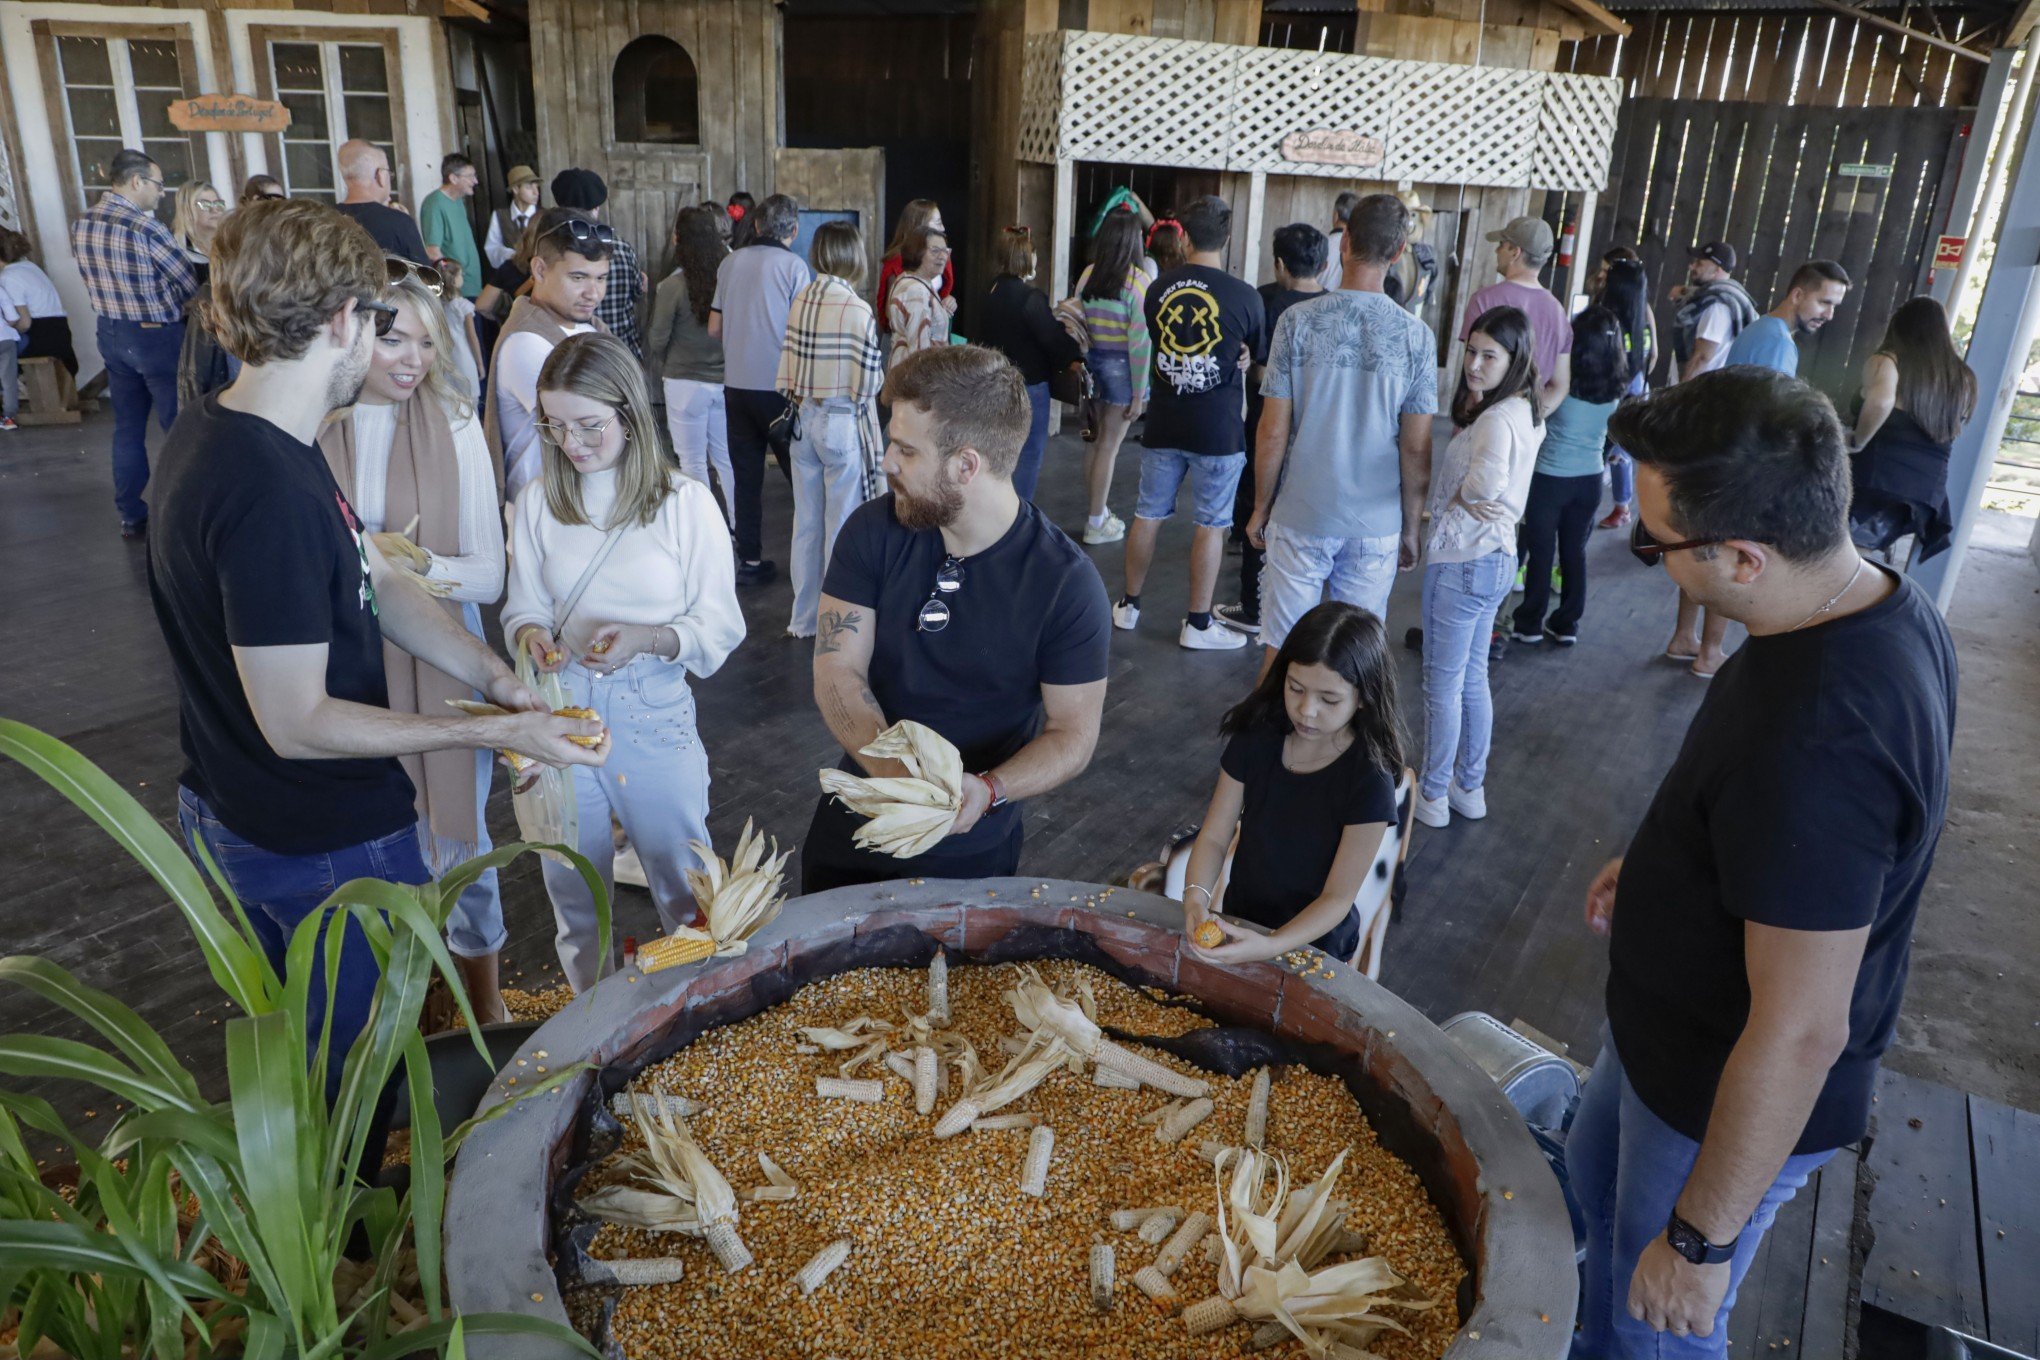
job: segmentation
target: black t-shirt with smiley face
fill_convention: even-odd
[[[1146,291],[1144,311],[1152,346],[1152,393],[1143,442],[1150,448],[1220,456],[1245,453],[1244,384],[1240,356],[1265,351],[1266,323],[1262,299],[1254,288],[1221,270],[1201,265],[1186,265],[1161,275]]]

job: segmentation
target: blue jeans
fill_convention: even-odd
[[[1050,402],[1049,383],[1044,382],[1026,386],[1031,408],[1030,428],[1014,471],[1013,485],[1021,500],[1029,501],[1033,499],[1044,457],[1049,424]]]
[[[105,364],[115,423],[111,453],[115,505],[122,523],[145,523],[149,513],[143,495],[150,473],[146,444],[146,425],[153,409],[160,427],[167,431],[177,415],[176,379],[185,326],[183,322],[156,324],[101,319],[97,323],[97,341]]]
[[[357,878],[372,878],[415,886],[432,879],[421,853],[416,824],[375,840],[321,854],[285,855],[268,851],[226,829],[206,803],[188,788],[179,787],[179,828],[194,850],[200,835],[232,890],[244,908],[273,967],[283,975],[290,934],[342,884]],[[333,1023],[325,1090],[329,1101],[337,1095],[347,1051],[367,1022],[379,979],[379,969],[363,932],[350,916],[346,923],[337,982],[333,995]],[[310,993],[308,1047],[315,1050],[326,1007],[322,951]]]
[[[1133,387],[1129,353],[1123,350],[1109,351],[1094,347],[1086,354],[1086,364],[1093,376],[1097,400],[1105,406],[1127,406],[1133,401]]]
[[[807,638],[815,636],[823,582],[841,527],[864,500],[864,455],[859,433],[860,407],[849,398],[804,401],[800,408],[800,431],[792,446],[794,516],[789,564],[794,600],[787,631],[792,637]]]
[[[1493,712],[1488,683],[1488,653],[1492,619],[1508,593],[1515,571],[1514,554],[1498,551],[1467,562],[1431,563],[1425,569],[1422,593],[1424,687],[1426,706],[1425,758],[1418,789],[1427,800],[1446,796],[1448,779],[1455,778],[1461,789],[1472,791],[1481,788],[1491,745]]]
[[[1246,464],[1245,452],[1228,455],[1203,455],[1162,448],[1147,448],[1143,454],[1136,504],[1136,517],[1151,520],[1170,519],[1184,481],[1191,483],[1194,525],[1201,528],[1230,529],[1237,486]]]
[[[1575,1360],[1718,1360],[1727,1353],[1727,1325],[1740,1284],[1778,1211],[1834,1153],[1830,1151],[1791,1156],[1741,1234],[1730,1267],[1730,1282],[1709,1337],[1680,1337],[1654,1330],[1628,1313],[1629,1286],[1642,1252],[1663,1231],[1697,1159],[1699,1144],[1677,1132],[1650,1112],[1627,1081],[1613,1043],[1604,1030],[1601,1054],[1589,1080],[1566,1142],[1568,1185],[1586,1225],[1586,1254],[1579,1325],[1571,1353]]]
[[[1632,506],[1634,501],[1634,465],[1632,457],[1619,447],[1610,443],[1608,461],[1611,477],[1611,496],[1615,507]],[[1633,376],[1627,391],[1628,396],[1641,396],[1647,391],[1647,384],[1642,373]]]

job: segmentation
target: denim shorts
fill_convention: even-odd
[[[1106,405],[1129,406],[1134,398],[1129,354],[1125,351],[1107,351],[1094,348],[1086,355],[1086,363],[1095,381],[1097,398]]]
[[[1247,462],[1245,452],[1228,455],[1198,455],[1175,450],[1149,448],[1144,451],[1135,514],[1141,519],[1164,520],[1172,516],[1179,492],[1187,477],[1192,489],[1194,522],[1198,527],[1228,529],[1232,526],[1236,489]]]

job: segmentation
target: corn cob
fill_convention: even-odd
[[[1265,1350],[1292,1340],[1295,1336],[1285,1325],[1278,1321],[1272,1321],[1263,1324],[1252,1333],[1248,1344],[1251,1351]]]
[[[931,1113],[936,1099],[939,1074],[939,1064],[933,1047],[921,1046],[914,1054],[911,1080],[913,1085],[916,1114],[924,1116]]]
[[[1202,1253],[1208,1263],[1214,1266],[1222,1266],[1225,1260],[1224,1239],[1222,1234],[1212,1233],[1205,1238]]]
[[[1244,1145],[1258,1148],[1264,1146],[1269,1107],[1271,1077],[1266,1067],[1256,1070],[1252,1086],[1245,1120]]]
[[[984,1131],[988,1132],[1001,1131],[1032,1130],[1041,1124],[1042,1118],[1039,1114],[1023,1112],[980,1117],[972,1120],[969,1126],[973,1132]]]
[[[1209,1098],[1200,1097],[1189,1102],[1161,1120],[1157,1126],[1156,1139],[1163,1143],[1177,1143],[1191,1130],[1211,1115],[1215,1106]]]
[[[1174,1205],[1158,1207],[1122,1209],[1113,1210],[1108,1218],[1112,1227],[1119,1231],[1126,1232],[1135,1230],[1154,1218],[1165,1215],[1180,1217],[1183,1211]]]
[[[1214,949],[1224,945],[1226,938],[1223,928],[1216,922],[1208,919],[1199,924],[1193,934],[1193,941],[1199,947],[1205,949]]]
[[[915,1061],[904,1052],[892,1051],[885,1054],[883,1060],[885,1066],[896,1075],[912,1083],[915,1079]]]
[[[979,1107],[967,1098],[957,1101],[938,1121],[932,1134],[937,1140],[951,1137],[975,1126],[975,1122],[979,1117]]]
[[[683,1096],[667,1094],[657,1095],[619,1091],[612,1096],[610,1106],[612,1114],[620,1120],[634,1119],[644,1115],[655,1115],[663,1111],[685,1119],[699,1114],[706,1108],[698,1102]]]
[[[1231,1325],[1241,1319],[1240,1315],[1232,1301],[1220,1296],[1215,1296],[1187,1308],[1182,1315],[1189,1335],[1193,1337],[1202,1336]]]
[[[853,1079],[822,1076],[815,1079],[815,1089],[817,1097],[831,1099],[844,1099],[867,1103],[880,1103],[884,1097],[883,1081],[876,1079]]]
[[[1045,1196],[1047,1175],[1055,1141],[1053,1129],[1044,1124],[1035,1127],[1031,1132],[1020,1187],[1021,1193],[1038,1198]]]
[[[1216,1164],[1220,1156],[1231,1150],[1226,1144],[1214,1139],[1202,1139],[1198,1147],[1198,1155],[1206,1161]]]
[[[669,1284],[682,1280],[684,1273],[684,1262],[677,1258],[626,1258],[600,1261],[613,1274],[616,1284],[628,1287]]]
[[[1105,1066],[1093,1064],[1093,1080],[1095,1085],[1103,1088],[1137,1090],[1141,1084],[1139,1080]]]
[[[594,710],[585,707],[571,706],[553,710],[556,716],[599,722],[599,718]],[[570,735],[566,737],[569,742],[587,748],[595,748],[601,744],[602,735],[590,736]]]
[[[671,935],[655,939],[640,946],[637,955],[637,966],[642,973],[650,974],[664,969],[697,962],[710,956],[715,950],[714,940],[704,935]]]
[[[1115,1264],[1114,1249],[1109,1244],[1099,1243],[1091,1247],[1089,1260],[1091,1298],[1094,1309],[1101,1314],[1111,1312],[1113,1300]]]
[[[796,1281],[804,1296],[813,1294],[821,1285],[848,1257],[852,1244],[849,1238],[839,1238],[817,1251],[801,1268],[797,1274]]]
[[[1089,1055],[1097,1065],[1111,1068],[1122,1075],[1136,1079],[1142,1084],[1176,1096],[1201,1097],[1208,1093],[1209,1087],[1206,1082],[1180,1073],[1162,1064],[1108,1040],[1102,1040],[1094,1054]]]
[[[1165,1304],[1176,1297],[1176,1292],[1166,1276],[1151,1265],[1142,1268],[1133,1275],[1133,1283],[1150,1299],[1160,1304]]]
[[[928,968],[927,991],[928,1003],[927,1012],[930,1019],[938,1025],[947,1025],[950,1019],[948,980],[948,967],[945,954],[939,947]]]
[[[1139,1225],[1136,1234],[1141,1240],[1152,1245],[1159,1245],[1167,1239],[1176,1228],[1182,1217],[1179,1212],[1173,1210],[1157,1214]]]
[[[1212,1216],[1200,1210],[1191,1213],[1163,1247],[1153,1266],[1164,1276],[1172,1276],[1192,1251],[1203,1239],[1213,1226]]]

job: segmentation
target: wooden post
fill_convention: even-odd
[[[1995,146],[1989,149],[1989,164],[1984,187],[1976,202],[1976,226],[1981,229],[1983,216],[2002,190],[2007,173],[2018,149],[2009,135],[1995,139]],[[2020,110],[2026,110],[2027,135],[2030,140],[2033,107],[2031,92],[2034,87],[2036,67],[2040,67],[2040,43],[2028,42],[2015,96],[2006,116],[2007,131]],[[1945,303],[1951,313],[1959,309],[1979,251],[1980,241],[1973,235],[1966,245],[1961,263],[1955,272]],[[1998,220],[2001,226],[2012,220],[2001,213]]]
[[[1952,598],[2026,360],[2040,326],[2040,154],[2021,154],[2002,212],[1993,263],[1985,283],[1967,356],[1978,380],[1979,407],[1950,450],[1947,493],[1955,519],[1953,539],[1947,551],[1918,565],[1911,573],[1945,613]],[[2030,98],[2024,105],[2029,128],[2040,107]],[[2028,44],[2028,65],[2040,54],[2040,44]]]
[[[1075,214],[1073,161],[1059,156],[1055,163],[1052,199],[1052,223],[1049,260],[1051,286],[1046,290],[1052,303],[1070,295],[1072,280],[1072,256]],[[1062,414],[1061,403],[1051,402],[1050,434],[1060,433]]]
[[[1991,68],[1983,74],[1983,90],[1977,94],[1977,115],[1969,123],[1969,144],[1962,153],[1962,171],[1954,183],[1954,198],[1948,202],[1948,216],[1939,231],[1946,237],[1971,237],[1979,206],[1983,203],[1983,172],[1991,160],[1991,137],[1997,128],[1997,115],[2005,106],[2005,93],[2011,84],[2011,59],[2019,53],[2010,47],[2000,47],[1991,53]],[[1928,294],[1943,306],[1952,306],[1962,298],[1955,279],[1966,279],[1968,271],[1961,264],[1951,269],[1932,269]],[[1962,263],[1968,264],[1972,252],[1962,248]],[[1935,257],[1928,251],[1930,262]]]
[[[1244,244],[1244,257],[1240,262],[1240,276],[1250,286],[1258,286],[1261,257],[1260,244],[1265,207],[1266,185],[1266,173],[1258,170],[1251,173],[1250,177],[1243,232],[1236,234],[1236,239]]]

